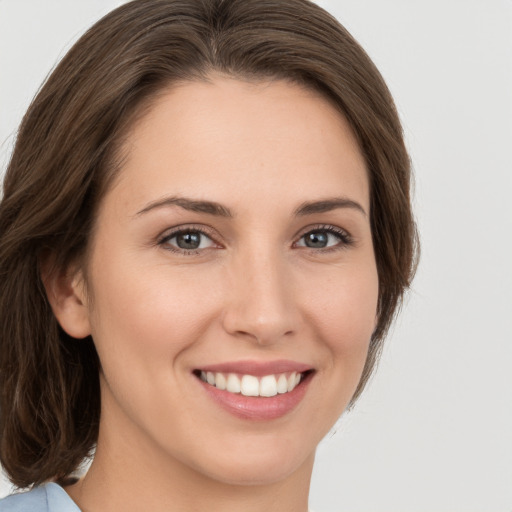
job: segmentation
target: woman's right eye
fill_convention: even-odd
[[[202,231],[198,230],[187,229],[185,230],[176,231],[165,236],[159,243],[165,248],[172,251],[187,253],[194,253],[214,246],[215,244],[211,238]]]

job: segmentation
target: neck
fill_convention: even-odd
[[[293,473],[277,481],[245,482],[224,482],[185,464],[176,457],[162,453],[161,447],[120,439],[120,435],[111,435],[101,428],[94,460],[87,474],[75,484],[65,489],[83,512],[135,512],[140,510],[197,512],[207,510],[213,512],[307,512],[308,496],[314,457],[314,453]]]

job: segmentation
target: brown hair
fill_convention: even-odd
[[[337,105],[351,126],[364,154],[370,179],[371,223],[379,280],[378,325],[372,337],[368,358],[354,401],[361,392],[377,361],[384,336],[414,272],[416,249],[416,233],[410,203],[410,165],[394,103],[381,76],[365,52],[333,17],[308,0],[137,0],[121,6],[99,21],[75,44],[47,80],[24,116],[4,181],[4,195],[0,207],[0,460],[13,482],[22,487],[68,476],[92,450],[97,439],[100,409],[99,361],[91,338],[76,342],[59,327],[50,307],[41,279],[40,264],[45,255],[52,254],[55,268],[61,269],[85,256],[98,205],[116,169],[116,150],[134,115],[162,89],[182,80],[204,80],[213,70],[246,80],[267,78],[291,80],[321,92]]]

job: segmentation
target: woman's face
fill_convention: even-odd
[[[358,385],[376,318],[378,283],[369,219],[369,186],[364,160],[348,125],[332,105],[316,93],[283,81],[250,83],[214,76],[210,83],[196,82],[175,86],[157,99],[149,113],[136,123],[124,144],[125,157],[118,179],[103,200],[99,213],[88,270],[90,305],[86,315],[101,362],[102,412],[98,453],[107,439],[111,446],[122,443],[134,459],[153,467],[167,463],[223,482],[240,483],[275,482],[312,463],[315,448],[345,408]]]

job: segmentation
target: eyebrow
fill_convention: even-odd
[[[330,211],[341,208],[345,208],[354,209],[360,212],[367,218],[367,214],[361,204],[348,198],[340,197],[335,197],[322,200],[302,203],[295,211],[295,216],[304,216],[319,213],[329,212]]]
[[[135,215],[138,216],[159,208],[171,206],[178,206],[186,210],[195,212],[204,213],[216,216],[231,218],[234,216],[230,209],[217,202],[194,199],[178,196],[164,198],[150,203]],[[341,208],[345,208],[354,209],[360,212],[366,217],[367,213],[359,203],[350,199],[341,197],[336,197],[317,201],[304,202],[295,210],[294,215],[299,217],[326,212]]]
[[[227,217],[233,217],[232,212],[226,207],[218,203],[210,201],[198,200],[183,197],[173,196],[152,202],[136,214],[138,216],[158,208],[170,206],[178,206],[186,210],[195,212],[204,213],[216,216]]]

